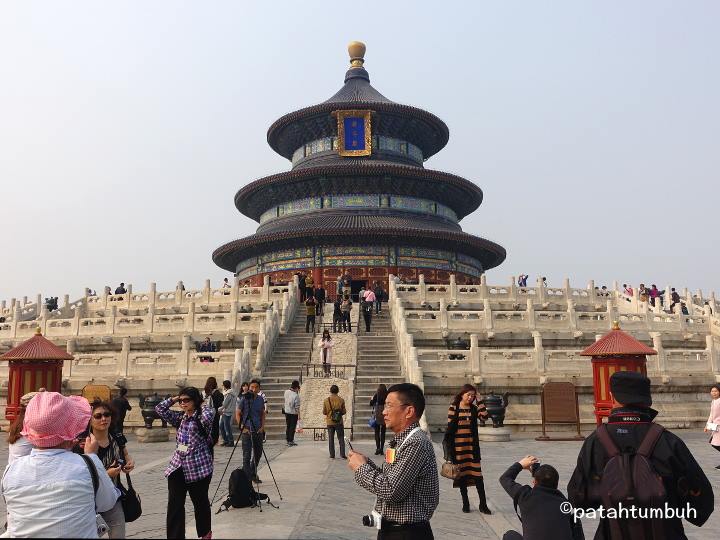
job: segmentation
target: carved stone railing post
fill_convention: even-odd
[[[418,281],[418,289],[419,299],[421,303],[425,303],[427,300],[427,288],[425,282],[425,278],[424,274],[420,274]]]
[[[576,331],[578,328],[578,321],[577,314],[575,310],[575,302],[572,297],[573,296],[568,296],[567,302],[567,306],[568,320],[571,330]],[[612,300],[608,300],[608,305],[612,305]]]
[[[509,297],[513,302],[517,300],[518,292],[518,290],[516,282],[516,277],[511,275],[510,280],[509,293]]]
[[[129,364],[130,342],[130,337],[123,337],[121,349],[117,366],[117,376],[122,377],[127,377],[129,374]]]
[[[489,296],[488,288],[487,283],[487,278],[485,274],[480,275],[480,295],[482,299],[487,299]]]
[[[447,303],[446,299],[441,297],[439,307],[439,314],[440,328],[442,332],[448,331],[448,318]]]
[[[607,308],[608,317],[607,324],[608,328],[612,328],[612,322],[618,319],[618,310],[616,305],[611,301],[613,300],[608,300],[606,310]]]
[[[184,291],[181,286],[182,282],[178,282],[176,286],[175,293],[175,305],[178,306],[182,305],[184,303],[185,299]]]
[[[657,359],[658,373],[663,383],[666,384],[671,380],[667,372],[667,360],[665,351],[662,342],[661,332],[651,332],[650,334],[653,341],[653,347],[657,352]]]
[[[538,277],[536,281],[536,293],[537,301],[541,304],[545,303],[546,301],[547,294],[541,277]]]
[[[72,336],[78,336],[80,328],[81,322],[81,315],[80,310],[75,310],[74,316],[71,325],[71,329],[70,331]]]
[[[536,364],[538,375],[543,376],[546,371],[546,362],[543,344],[542,343],[542,334],[537,331],[532,332],[534,344],[534,352]]]
[[[177,358],[176,371],[181,375],[189,375],[190,353],[190,344],[191,340],[189,335],[183,335],[181,343],[181,350]]]
[[[533,300],[529,297],[526,302],[526,316],[528,328],[531,331],[535,330],[536,326],[535,308],[534,307]]]
[[[470,334],[470,359],[471,375],[475,384],[482,382],[482,376],[480,364],[480,351],[477,334]]]
[[[206,278],[203,290],[203,300],[205,304],[209,304],[210,303],[211,295],[211,280]]]
[[[157,287],[155,282],[151,282],[149,288],[148,298],[149,300],[149,306],[154,308],[156,304],[157,296]]]
[[[709,357],[711,370],[715,378],[715,382],[720,382],[720,351],[714,338],[712,334],[708,334],[706,337],[706,347],[707,353]]]
[[[62,374],[63,379],[70,378],[72,375],[72,367],[75,360],[63,361]],[[76,341],[75,339],[71,339],[66,341],[66,352],[71,355],[75,355],[77,347]]]
[[[590,280],[588,284],[588,296],[590,301],[594,304],[596,303],[597,299],[597,294],[595,288],[595,284],[594,280]]]
[[[450,298],[451,302],[457,302],[458,298],[458,294],[457,287],[456,278],[455,274],[450,274],[449,282]]]
[[[267,274],[263,278],[262,301],[267,302],[269,302],[270,298],[270,278]]]
[[[148,306],[147,320],[145,325],[148,333],[151,334],[154,332],[155,318],[155,305],[153,304]]]
[[[392,303],[394,301],[396,297],[395,276],[392,274],[389,275],[388,288],[388,304]]]
[[[186,328],[185,328],[187,332],[193,332],[195,323],[195,311],[196,307],[194,301],[190,301],[188,304],[188,310],[186,322]]]
[[[233,330],[237,330],[238,322],[238,301],[231,301],[230,308],[230,322],[229,329],[235,331]]]
[[[570,301],[573,299],[571,287],[569,278],[564,278],[563,285],[564,292],[565,296],[566,301]]]
[[[492,331],[493,327],[493,316],[489,299],[485,298],[483,301],[483,313],[485,325],[485,331]]]
[[[110,330],[110,333],[114,335],[116,332],[117,310],[117,306],[113,304],[110,308],[110,324],[108,325]]]

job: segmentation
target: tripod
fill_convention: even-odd
[[[249,434],[251,439],[250,450],[250,456],[253,472],[251,482],[255,481],[256,488],[259,487],[257,475],[257,464],[255,463],[254,456],[255,451],[254,438],[259,435],[251,415],[252,410],[248,410],[246,419],[244,406],[241,410],[241,421],[239,427],[239,433],[233,447],[233,449],[216,488],[216,490],[211,501],[211,506],[215,501],[219,490],[230,463],[233,457],[238,444],[242,437],[247,422],[249,422],[251,430]],[[283,500],[280,490],[272,470],[263,445],[261,451],[281,501]],[[248,394],[253,395],[249,400],[251,405],[256,396],[249,392],[240,397],[245,398],[244,405],[247,406],[248,402]],[[256,504],[262,513],[261,500],[257,499]],[[222,512],[222,505],[216,513]],[[272,507],[274,504],[269,503]]]

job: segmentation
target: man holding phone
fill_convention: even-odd
[[[414,384],[404,383],[390,386],[383,413],[386,426],[396,434],[385,453],[385,461],[380,468],[365,456],[351,449],[348,465],[354,472],[355,481],[362,487],[377,497],[373,515],[379,515],[378,539],[402,539],[425,540],[433,538],[430,520],[439,502],[439,486],[437,465],[431,441],[418,425],[425,408],[425,399],[421,389]]]

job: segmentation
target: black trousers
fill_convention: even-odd
[[[258,465],[262,456],[263,444],[263,433],[250,433],[246,432],[241,435],[241,439],[243,456],[243,469],[248,478],[252,479],[256,473]],[[252,458],[252,466],[251,463],[251,456]]]
[[[366,332],[370,332],[371,323],[372,317],[372,306],[370,306],[370,309],[363,309],[363,316],[366,328]]]
[[[185,502],[187,493],[189,493],[194,509],[197,537],[201,538],[211,531],[211,508],[208,495],[209,488],[212,475],[191,483],[186,483],[183,474],[183,468],[178,468],[167,478],[168,484],[168,500],[166,521],[167,539],[185,539]]]
[[[429,522],[424,522],[416,524],[398,527],[381,528],[378,532],[377,537],[378,540],[435,540]]]
[[[384,446],[385,442],[386,434],[386,427],[384,423],[380,424],[377,424],[374,429],[376,448],[378,450],[382,450]]]
[[[343,312],[343,316],[342,323],[343,331],[352,332],[350,313],[351,312]]]
[[[327,425],[328,435],[328,445],[330,457],[333,458],[335,457],[335,449],[334,438],[336,433],[339,443],[340,451],[340,455],[342,458],[346,458],[344,435],[344,428],[343,424],[339,424],[335,425]]]
[[[286,440],[289,444],[289,442],[294,442],[294,437],[299,415],[295,414],[285,414],[286,424]]]
[[[311,326],[314,334],[315,328],[315,315],[307,315],[306,318],[305,332],[308,333],[310,328]]]

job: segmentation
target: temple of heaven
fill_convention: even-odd
[[[412,281],[423,273],[427,282],[447,283],[452,273],[460,284],[476,281],[485,270],[498,266],[506,257],[505,249],[496,243],[463,232],[458,222],[481,205],[483,191],[470,181],[448,173],[426,169],[422,164],[446,145],[450,136],[446,123],[427,111],[388,100],[372,86],[364,65],[365,45],[354,41],[348,46],[351,66],[345,75],[344,87],[326,101],[285,115],[271,125],[266,136],[271,148],[292,162],[292,170],[258,179],[241,188],[235,196],[235,206],[243,214],[260,223],[254,235],[227,243],[213,251],[213,261],[222,268],[235,273],[238,278],[259,286],[266,274],[273,283],[285,282],[298,272],[311,273],[316,284],[322,282],[329,294],[334,294],[338,275],[350,273],[353,289],[374,281],[386,282],[391,273]]]

